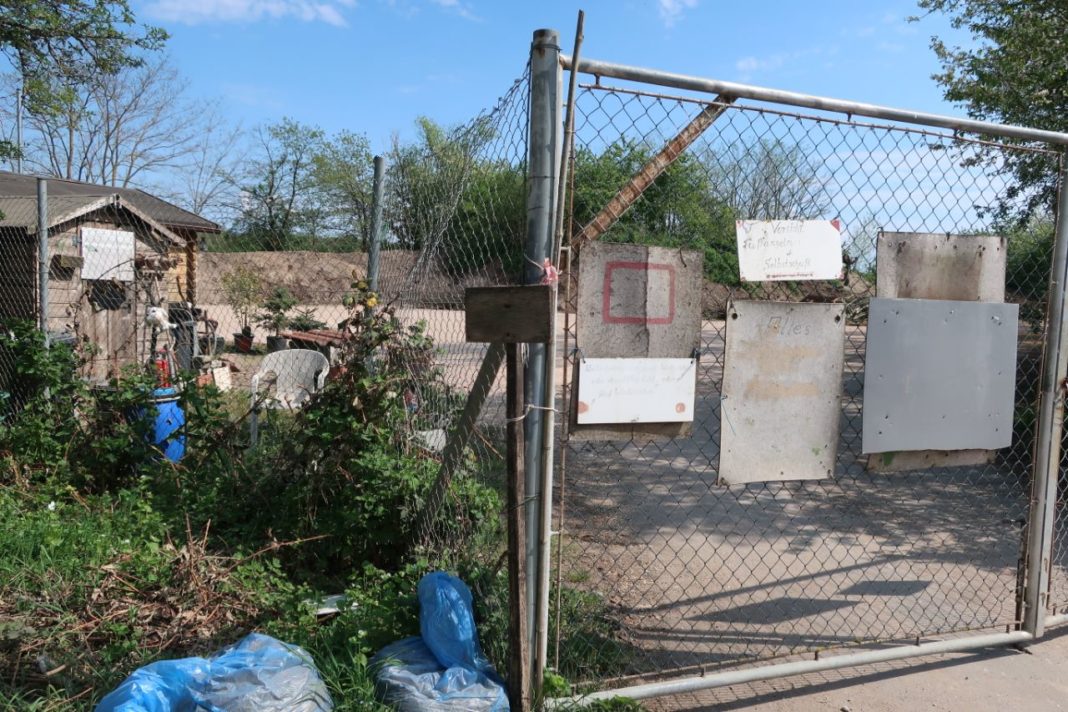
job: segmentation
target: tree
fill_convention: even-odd
[[[121,187],[145,183],[161,171],[177,169],[211,137],[212,122],[218,120],[206,103],[186,99],[186,83],[165,57],[135,66],[125,66],[112,73],[94,75],[77,84],[71,83],[63,93],[48,103],[32,102],[28,105],[28,163],[40,171],[65,178]]]
[[[942,71],[933,77],[942,85],[946,99],[964,106],[972,118],[1032,126],[1053,130],[1068,131],[1068,40],[1068,8],[1062,0],[919,0],[919,7],[929,13],[939,12],[948,15],[954,28],[968,30],[977,43],[970,47],[951,46],[935,36],[931,45],[942,66]],[[1057,157],[1046,154],[1012,151],[992,155],[977,154],[972,160],[1003,161],[1004,168],[1015,179],[998,207],[1001,219],[1014,211],[1017,221],[1024,222],[1034,213],[1053,209],[1056,197],[1057,175]]]
[[[329,140],[324,140],[313,160],[313,178],[321,199],[326,201],[329,227],[338,237],[354,237],[355,246],[366,251],[370,246],[373,200],[373,158],[367,136],[343,130]]]
[[[160,49],[168,36],[160,27],[138,26],[127,0],[11,0],[0,3],[0,49],[23,80],[25,95],[42,107],[56,99],[65,100],[63,89],[98,74],[111,74],[125,67],[135,66],[142,61],[141,52]],[[0,145],[0,153],[10,155],[16,148],[6,141]]]
[[[324,146],[324,133],[320,128],[300,124],[292,119],[284,119],[281,123],[257,129],[251,154],[238,174],[228,177],[236,191],[239,203],[235,208],[239,216],[234,231],[248,246],[266,250],[298,249],[308,240],[320,237],[325,225],[326,209],[319,196],[314,159],[321,154]]]

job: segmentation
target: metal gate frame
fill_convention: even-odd
[[[1065,309],[1068,292],[1068,174],[1063,165],[1059,179],[1054,244],[1040,384],[1040,397],[1029,511],[1026,533],[1025,582],[1017,602],[1024,615],[1016,630],[827,657],[741,669],[619,688],[545,702],[548,709],[620,696],[641,699],[914,657],[1033,642],[1042,636],[1047,627],[1068,623],[1068,615],[1047,615],[1061,436],[1064,416],[1063,392],[1068,362],[1068,325]],[[1001,138],[1024,139],[1068,147],[1068,134],[972,120],[734,83],[562,55],[556,30],[537,30],[531,52],[531,94],[528,199],[528,258],[551,255],[552,230],[559,217],[561,133],[564,126],[561,93],[563,71],[611,78],[714,95],[718,101],[748,99],[855,116],[860,116]],[[550,553],[553,480],[553,412],[556,402],[554,379],[557,357],[552,342],[528,361],[534,375],[528,375],[527,465],[529,497],[539,505],[528,509],[528,570],[536,572],[532,587],[531,643],[535,685],[538,689],[545,669],[549,611]],[[538,259],[528,268],[527,281],[537,281],[542,261]]]

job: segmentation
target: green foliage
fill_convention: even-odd
[[[297,311],[296,315],[288,319],[288,327],[293,330],[298,331],[309,331],[326,328],[327,324],[315,317],[314,308],[306,308]]]
[[[1041,328],[1045,315],[1053,248],[1054,224],[1050,217],[1034,216],[1025,223],[1006,230],[1007,242],[1006,287],[1012,301],[1019,301],[1021,305],[1021,318],[1037,329]]]
[[[919,7],[929,13],[944,13],[951,19],[952,27],[969,31],[974,41],[962,46],[952,46],[937,38],[932,39],[932,47],[942,66],[942,71],[933,77],[942,85],[946,99],[964,106],[973,118],[1061,131],[1068,130],[1068,66],[1064,62],[1063,39],[1068,31],[1068,17],[1060,0],[1032,0],[1025,2],[1010,0],[919,0]],[[998,153],[996,158],[1015,178],[1015,183],[1007,189],[1000,207],[1004,213],[1020,198],[1024,198],[1024,213],[1053,209],[1056,197],[1058,156],[1011,151]]]
[[[738,284],[738,270],[734,232],[735,211],[725,202],[715,197],[707,169],[693,156],[687,152],[681,156],[658,177],[642,196],[602,238],[609,241],[694,249],[703,252],[705,273],[710,280],[730,285]],[[576,151],[574,208],[576,225],[586,225],[601,209],[652,157],[654,151],[648,145],[629,141],[618,141],[599,154],[583,149]]]
[[[277,335],[281,330],[286,328],[292,323],[287,313],[297,305],[298,301],[286,287],[278,286],[264,299],[262,305],[263,311],[257,315],[256,320],[257,324]]]
[[[167,39],[165,30],[150,26],[138,26],[127,0],[35,0],[31,2],[7,2],[0,13],[0,50],[24,82],[26,96],[31,107],[41,111],[55,110],[65,101],[70,85],[100,74],[112,74],[125,67],[137,65],[142,61],[143,52],[159,50]],[[10,141],[0,141],[0,156],[13,156],[16,148]]]
[[[250,327],[253,314],[263,298],[264,285],[261,276],[254,270],[248,267],[238,267],[223,275],[221,281],[224,297],[227,303],[234,311],[239,320],[243,330]]]

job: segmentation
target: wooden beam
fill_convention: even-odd
[[[575,244],[597,239],[611,228],[626,211],[663,172],[734,102],[734,97],[716,96],[715,103],[708,105],[649,161],[628,182],[583,229],[574,240]]]
[[[450,434],[442,453],[442,459],[437,476],[425,504],[421,519],[423,537],[430,538],[437,518],[445,502],[445,495],[453,476],[463,460],[463,455],[473,433],[479,416],[496,379],[505,355],[505,346],[501,343],[491,343],[486,353],[459,419]]]
[[[470,342],[536,343],[544,343],[550,340],[552,325],[553,292],[555,285],[532,285],[528,286],[477,287],[465,289],[465,314],[466,340]]]
[[[528,712],[531,708],[531,687],[527,627],[527,590],[525,508],[526,503],[524,457],[525,453],[524,427],[522,417],[524,413],[524,366],[518,344],[512,343],[506,345],[507,417],[507,484],[506,509],[508,548],[509,621],[508,660],[508,692],[510,708],[513,712]]]

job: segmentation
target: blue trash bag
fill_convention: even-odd
[[[371,666],[374,671],[378,694],[382,701],[400,712],[454,712],[461,710],[468,712],[508,712],[509,706],[504,687],[484,673],[461,667],[444,668],[419,635],[392,643],[379,651],[371,660]]]
[[[424,575],[418,586],[421,636],[401,640],[380,650],[372,660],[378,691],[383,700],[401,712],[449,712],[456,710],[475,712],[507,712],[509,706],[503,682],[481,650],[477,638],[470,589],[457,578],[441,571]]]
[[[500,681],[487,658],[483,654],[478,642],[470,590],[460,579],[443,572],[434,572],[424,575],[418,585],[418,597],[420,605],[420,631],[424,642],[441,664],[446,668],[461,667],[484,673],[496,680]]]
[[[96,712],[327,712],[333,709],[332,699],[307,653],[297,646],[288,645],[266,635],[250,634],[237,643],[219,651],[210,658],[189,658],[156,662],[138,669],[97,705]]]

